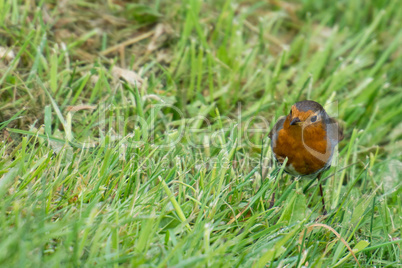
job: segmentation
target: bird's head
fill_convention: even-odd
[[[301,101],[294,104],[291,108],[290,112],[288,116],[289,120],[289,126],[302,126],[304,127],[308,125],[317,123],[321,121],[325,117],[326,113],[323,107],[319,103],[309,100],[304,100],[306,101]]]

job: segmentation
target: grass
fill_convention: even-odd
[[[401,5],[396,1],[200,1],[140,1],[136,5],[126,1],[0,1],[0,45],[3,49],[0,61],[0,188],[0,267],[109,267],[121,265],[135,267],[362,267],[401,267],[402,205],[401,175],[402,58]],[[279,117],[287,113],[293,102],[310,98],[320,103],[345,126],[345,139],[339,146],[339,154],[333,166],[323,176],[328,215],[322,216],[317,180],[294,179],[273,164],[267,133]],[[274,208],[268,209],[272,192],[277,196]]]

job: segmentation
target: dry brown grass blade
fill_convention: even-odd
[[[348,249],[353,256],[355,260],[359,266],[360,268],[361,266],[356,256],[353,251],[349,245],[341,236],[336,230],[329,226],[324,224],[318,223],[316,223],[311,225],[307,228],[307,232],[310,232],[313,228],[314,227],[323,227],[329,230],[337,236],[340,240]]]
[[[138,42],[145,39],[150,37],[151,36],[155,33],[155,30],[151,30],[151,31],[145,33],[128,40],[116,45],[109,48],[105,50],[100,53],[102,55],[106,55],[111,53],[115,51]]]
[[[301,5],[299,4],[294,3],[290,2],[274,0],[270,0],[269,2],[274,5],[286,11],[286,12],[291,20],[296,24],[300,25],[301,23],[296,13],[301,7]]]
[[[227,225],[229,225],[233,223],[235,221],[242,215],[243,215],[246,210],[247,212],[248,207],[249,209],[250,201],[241,212],[240,212],[227,223]]]
[[[88,105],[82,104],[80,105],[73,106],[69,106],[65,109],[70,112],[74,112],[82,110],[94,110],[98,107],[94,105]]]
[[[277,46],[281,51],[287,47],[280,39],[270,34],[266,33],[265,35],[264,33],[264,37],[273,44]],[[247,28],[256,33],[259,33],[259,29],[250,22],[246,20],[245,19],[244,23]]]

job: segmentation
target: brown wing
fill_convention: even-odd
[[[273,139],[275,133],[276,133],[281,129],[283,128],[283,125],[286,119],[285,115],[284,117],[281,117],[276,123],[273,127],[268,135],[271,140]]]

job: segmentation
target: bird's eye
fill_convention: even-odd
[[[313,116],[312,118],[311,116],[311,122],[315,122],[317,120],[317,116]]]

